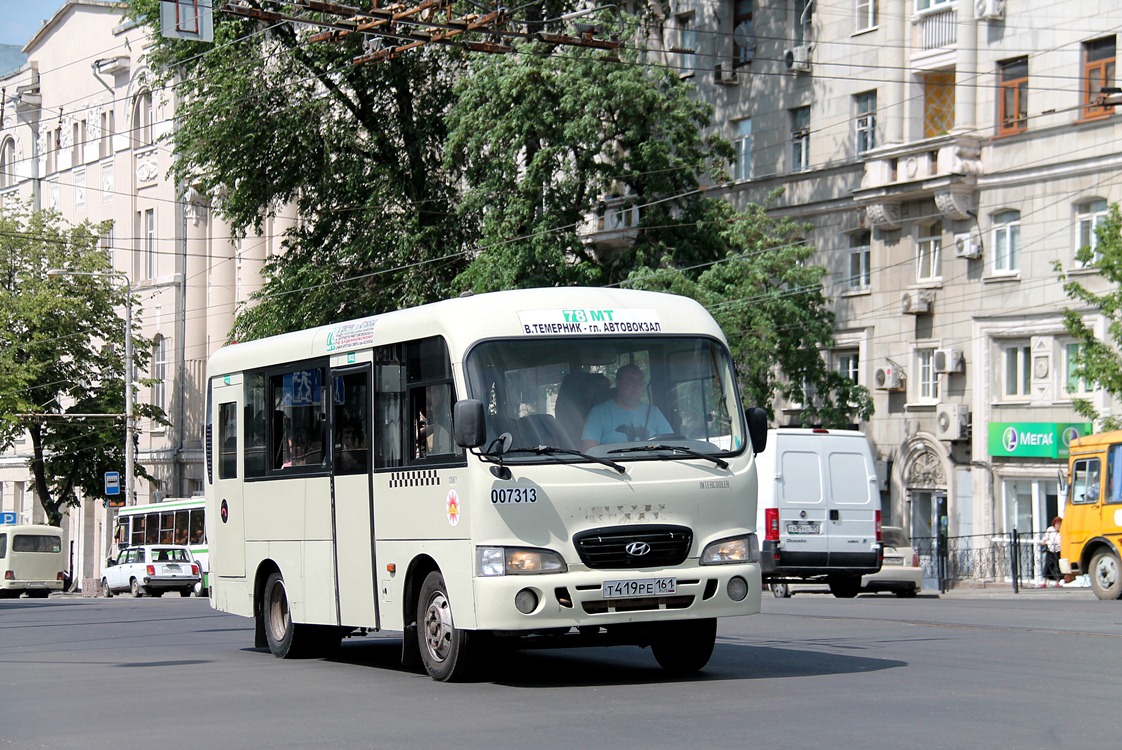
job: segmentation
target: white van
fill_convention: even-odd
[[[780,592],[787,583],[826,582],[835,596],[849,598],[860,591],[861,576],[879,571],[882,563],[880,498],[875,467],[867,437],[858,431],[814,429],[777,429],[769,431],[766,450],[757,456],[759,484],[757,530],[762,539],[761,560],[764,580]]]
[[[46,525],[25,525],[0,525],[0,598],[16,598],[25,592],[30,597],[46,598],[51,591],[62,591],[65,577],[66,557],[62,542],[62,529]]]

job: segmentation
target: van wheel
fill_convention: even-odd
[[[769,585],[774,598],[790,598],[792,595],[789,584],[784,583],[773,583]]]
[[[695,673],[705,667],[710,659],[714,649],[717,626],[716,618],[668,623],[659,628],[658,633],[651,644],[652,651],[658,664],[667,672],[676,676],[685,676]]]
[[[194,591],[191,589],[186,589],[179,592],[181,597],[186,598],[190,597]]]
[[[102,593],[105,598],[110,598],[113,596],[113,592],[107,581],[107,578],[103,578],[101,582],[102,589]]]
[[[1104,551],[1098,553],[1093,557],[1089,571],[1092,590],[1100,600],[1114,600],[1122,596],[1122,568],[1117,555],[1110,551]]]
[[[464,680],[471,672],[471,659],[473,651],[472,634],[467,631],[455,628],[451,605],[442,575],[438,570],[427,575],[421,587],[417,610],[417,634],[421,659],[427,673],[435,680],[444,682]]]
[[[130,590],[133,597],[138,598],[143,596],[144,592],[137,579],[133,578],[130,581]]]
[[[830,578],[828,582],[831,593],[838,598],[855,598],[859,592],[861,584],[861,577],[853,576],[840,576]]]

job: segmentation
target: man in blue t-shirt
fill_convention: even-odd
[[[599,444],[640,441],[655,435],[674,432],[672,428],[657,406],[643,403],[644,376],[640,368],[632,363],[620,367],[616,374],[616,395],[614,399],[593,406],[586,419],[581,438],[582,451]]]

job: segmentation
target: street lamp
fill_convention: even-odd
[[[125,493],[127,505],[135,505],[135,482],[134,473],[135,457],[134,434],[133,358],[132,317],[132,290],[129,278],[124,272],[115,270],[107,272],[84,272],[61,269],[52,269],[47,271],[48,278],[54,279],[66,276],[83,276],[100,277],[123,281],[126,291],[124,325],[125,347],[124,399],[126,424],[125,435]]]

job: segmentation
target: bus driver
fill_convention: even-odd
[[[644,377],[641,369],[633,364],[625,364],[616,371],[616,394],[614,399],[598,404],[589,411],[582,434],[581,447],[586,450],[599,444],[643,440],[655,435],[675,432],[656,405],[642,403]]]

